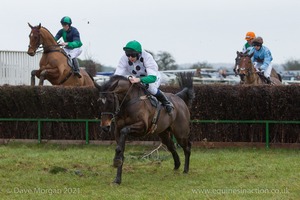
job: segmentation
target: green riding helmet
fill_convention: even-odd
[[[140,43],[138,41],[134,40],[133,41],[129,41],[123,49],[125,51],[134,51],[140,53],[142,52],[142,47]]]
[[[72,21],[70,17],[66,16],[62,18],[60,22],[62,23],[60,24],[66,24],[71,25],[72,23]]]

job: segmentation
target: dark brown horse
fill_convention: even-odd
[[[165,144],[172,155],[174,160],[174,169],[177,170],[180,166],[180,160],[171,137],[174,134],[178,144],[182,147],[185,156],[184,173],[188,173],[189,169],[189,163],[191,151],[190,132],[190,113],[188,107],[191,105],[194,94],[192,76],[191,72],[186,74],[180,74],[181,78],[181,84],[183,89],[175,95],[170,93],[165,93],[174,106],[174,110],[170,116],[166,111],[165,108],[160,105],[154,97],[149,94],[141,84],[131,84],[128,79],[122,76],[112,76],[109,81],[102,86],[95,84],[100,91],[100,95],[99,99],[102,103],[101,122],[101,126],[104,131],[108,131],[112,128],[114,132],[117,144],[113,165],[117,168],[117,174],[114,183],[121,184],[122,169],[124,158],[125,142],[127,135],[139,137],[144,136],[147,134],[158,134],[163,144]]]
[[[263,75],[259,75],[256,70],[252,62],[251,57],[253,56],[253,52],[250,56],[248,53],[237,52],[237,56],[236,61],[235,71],[238,72],[241,78],[241,83],[244,84],[255,84],[253,85],[262,84],[267,84],[267,83],[264,78]],[[282,84],[281,81],[281,76],[276,73],[275,69],[272,68],[271,77],[270,77],[272,86],[273,85],[278,85]]]
[[[35,75],[40,79],[39,85],[43,85],[44,80],[46,79],[53,85],[76,86],[90,86],[94,87],[93,78],[84,70],[80,68],[80,71],[82,78],[75,76],[68,62],[68,57],[64,51],[59,45],[56,41],[51,33],[45,28],[40,25],[34,27],[27,23],[31,29],[29,36],[30,42],[29,47],[27,53],[31,56],[35,56],[36,52],[41,44],[43,48],[43,53],[42,57],[40,61],[40,69],[31,71],[31,85],[34,86],[35,84]]]

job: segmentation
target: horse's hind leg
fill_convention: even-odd
[[[191,143],[189,139],[190,138],[186,138],[180,139],[182,138],[176,138],[178,143],[182,148],[184,152],[185,158],[184,171],[182,172],[187,173],[188,173],[189,169],[189,165],[191,152]]]
[[[174,143],[171,138],[170,133],[170,131],[166,130],[168,131],[165,131],[159,134],[159,136],[161,139],[163,144],[167,146],[168,149],[171,153],[173,157],[174,161],[174,170],[177,170],[180,166],[181,162],[180,164],[180,159],[177,152],[176,153],[176,149]]]

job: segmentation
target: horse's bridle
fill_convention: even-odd
[[[252,75],[252,71],[251,68],[247,67],[249,68],[243,67],[241,68],[239,68],[240,73],[241,71],[245,71],[247,73],[241,74],[242,73],[239,74],[242,80],[245,76],[247,77]],[[251,64],[252,66],[252,63]]]
[[[240,56],[238,55],[235,59],[235,65],[234,69],[235,75],[238,75],[239,67]]]
[[[43,48],[43,52],[45,53],[56,52],[60,52],[61,50],[62,49],[56,50],[58,49],[52,50],[51,51],[51,47],[59,47],[60,45],[58,44],[54,45],[44,46],[41,42],[41,37],[40,30],[37,30],[38,36],[38,40],[37,44],[35,48],[36,53],[37,51],[37,49],[42,48]],[[31,48],[31,46],[29,43],[28,48]],[[36,27],[35,29],[37,29]]]
[[[41,36],[40,38],[40,32],[41,31],[37,30],[38,34],[38,41],[36,47],[35,45],[35,50],[36,52],[39,47],[40,49],[41,41],[40,43],[41,38],[40,40]],[[32,28],[31,34],[33,34],[32,31],[33,33],[33,29],[38,29],[36,28]],[[32,47],[29,43],[28,48],[32,48]]]
[[[113,94],[114,96],[115,107],[116,108],[114,112],[101,112],[101,118],[104,115],[111,115],[114,120],[115,118],[119,113],[123,104],[124,104],[125,100],[132,88],[133,84],[131,84],[131,85],[127,91],[120,104],[118,96],[119,95],[115,92],[100,92],[100,94]]]

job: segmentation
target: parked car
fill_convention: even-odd
[[[163,85],[173,85],[177,83],[177,76],[174,74],[162,72],[160,72],[161,76],[161,80],[162,78],[161,83]]]

